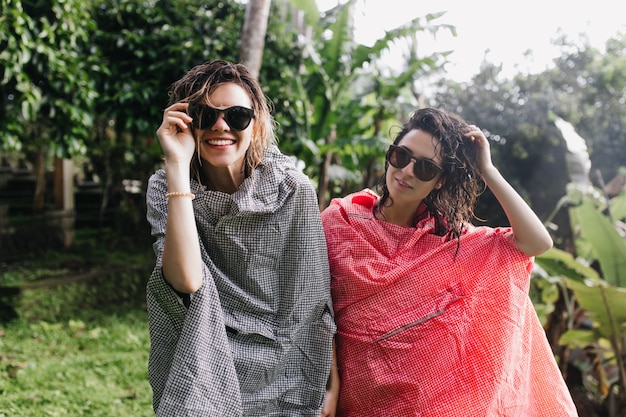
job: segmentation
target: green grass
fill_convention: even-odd
[[[82,320],[73,320],[51,323],[42,321],[30,322],[19,320],[0,326],[0,417],[80,416],[99,417],[128,417],[153,416],[150,387],[147,380],[147,365],[149,346],[146,311],[136,310],[125,313],[111,314],[87,312]]]

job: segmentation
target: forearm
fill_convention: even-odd
[[[515,242],[518,248],[529,256],[535,256],[543,253],[552,247],[553,243],[552,238],[541,221],[524,200],[504,178],[501,174],[495,167],[491,166],[482,173],[486,184],[497,199],[504,211],[512,228],[515,238]]]
[[[337,363],[336,349],[334,339],[333,342],[333,352],[330,372],[326,389],[326,394],[321,416],[322,417],[335,417],[339,398],[340,382],[339,369]]]
[[[162,268],[165,279],[178,291],[185,293],[192,293],[198,290],[202,284],[202,262],[198,235],[194,216],[192,198],[186,195],[168,198],[168,211],[165,238],[162,261]],[[168,193],[190,193],[189,168],[176,165],[166,165],[166,173],[168,181]]]
[[[332,390],[339,391],[339,384],[340,380],[339,375],[339,369],[337,359],[336,346],[335,341],[333,338],[332,351],[332,358],[330,374],[329,379],[329,389]]]

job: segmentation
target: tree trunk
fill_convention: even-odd
[[[329,172],[333,155],[330,150],[324,157],[319,167],[318,201],[320,211],[323,211],[327,205],[329,185],[330,185],[329,176]]]
[[[318,185],[318,203],[321,211],[326,208],[328,201],[328,194],[330,183],[329,173],[332,161],[333,155],[332,151],[330,150],[323,157],[323,159],[320,165]],[[333,126],[329,135],[325,140],[326,144],[332,144],[336,138],[336,131],[335,126]]]
[[[73,161],[70,159],[63,159],[55,156],[54,167],[54,197],[55,209],[59,210],[72,211],[74,210],[74,193],[73,170]]]
[[[248,69],[255,78],[258,78],[262,62],[264,45],[269,15],[271,0],[249,0],[247,4],[242,36],[240,56],[241,62],[245,64]]]

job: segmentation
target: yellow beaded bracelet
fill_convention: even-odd
[[[193,193],[189,192],[169,192],[165,194],[165,195],[167,199],[171,198],[182,197],[189,197],[193,200],[195,197],[195,195]]]

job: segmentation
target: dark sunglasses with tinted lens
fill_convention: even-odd
[[[192,123],[195,128],[203,130],[212,128],[217,120],[220,113],[223,113],[224,120],[232,130],[239,131],[245,130],[249,125],[254,115],[254,110],[240,106],[234,106],[223,109],[219,109],[204,105],[190,105],[188,109],[188,114],[193,119]]]
[[[426,182],[431,180],[439,174],[443,172],[443,168],[440,167],[431,160],[424,158],[415,158],[409,150],[403,147],[395,145],[390,145],[389,149],[386,155],[386,160],[394,167],[398,169],[402,169],[408,165],[412,161],[414,162],[413,171],[415,177],[422,181]]]

